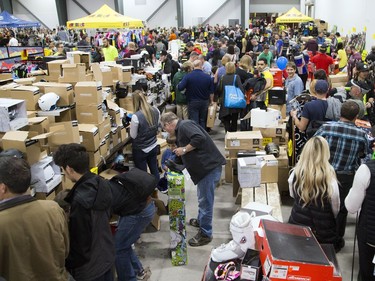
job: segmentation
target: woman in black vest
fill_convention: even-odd
[[[131,119],[130,130],[130,135],[133,140],[132,143],[132,148],[133,160],[136,167],[147,172],[147,165],[152,175],[153,174],[158,179],[160,178],[157,160],[157,140],[156,135],[157,135],[160,116],[159,110],[148,103],[146,97],[138,90],[132,94],[133,100],[134,113]]]
[[[319,243],[333,244],[336,251],[340,250],[339,240],[336,231],[336,223],[335,218],[338,213],[340,205],[339,192],[338,185],[333,167],[329,164],[330,152],[327,141],[322,137],[312,137],[305,145],[302,151],[299,161],[288,179],[289,185],[290,195],[295,199],[289,220],[289,223],[301,225],[309,226],[312,230]]]

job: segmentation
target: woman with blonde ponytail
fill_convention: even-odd
[[[157,161],[157,140],[156,136],[158,131],[160,115],[159,110],[148,103],[146,98],[141,91],[138,90],[132,93],[134,113],[131,119],[130,128],[130,135],[132,139],[132,148],[133,160],[136,167],[147,172],[147,165],[152,174],[158,178],[160,178]]]
[[[310,226],[319,243],[333,244],[336,251],[340,250],[340,245],[338,235],[336,229],[336,217],[338,213],[340,204],[338,184],[333,167],[329,164],[330,152],[329,147],[327,142],[323,137],[317,136],[312,138],[305,144],[299,160],[288,179],[290,195],[295,199],[289,220],[289,223]]]

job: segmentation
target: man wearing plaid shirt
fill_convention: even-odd
[[[315,134],[317,136],[323,136],[327,141],[330,147],[330,164],[334,167],[339,184],[340,198],[340,211],[336,218],[337,232],[342,242],[342,248],[345,244],[344,237],[346,225],[346,221],[348,212],[344,204],[345,197],[347,196],[353,182],[355,172],[361,163],[361,158],[365,157],[369,146],[368,140],[364,131],[356,126],[355,124],[359,111],[359,105],[353,101],[349,100],[342,104],[341,115],[339,122],[332,122],[322,125]]]

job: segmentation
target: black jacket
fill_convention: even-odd
[[[361,236],[364,237],[366,242],[372,245],[375,245],[375,187],[375,161],[370,161],[366,163],[371,173],[371,178],[369,187],[366,189],[366,193],[365,198],[362,204],[359,220],[359,231],[361,232]]]
[[[114,249],[114,242],[109,223],[111,209],[112,197],[108,182],[100,177],[88,171],[77,181],[65,199],[70,205],[69,227],[70,243],[70,250],[69,255],[66,261],[66,266],[76,280],[91,280],[102,275],[113,267],[115,258]]]
[[[225,159],[222,155],[209,135],[202,127],[193,121],[189,120],[179,120],[175,129],[177,142],[178,147],[184,147],[189,144],[196,148],[195,149],[183,155],[182,154],[182,159],[195,185],[210,172],[217,167],[225,164]]]
[[[330,202],[325,195],[323,199],[324,206],[321,203],[320,197],[317,201],[317,204],[311,203],[304,207],[303,206],[303,202],[294,190],[294,202],[289,220],[289,223],[300,225],[309,226],[313,232],[317,239],[319,243],[333,244],[337,249],[339,241],[336,229],[336,221],[332,209]]]

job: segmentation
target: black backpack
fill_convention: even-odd
[[[155,176],[137,168],[134,168],[129,171],[115,176],[110,179],[109,182],[112,194],[112,209],[114,214],[121,216],[131,215],[136,214],[142,211],[146,206],[148,197],[152,194],[156,187],[158,182],[157,178]]]

